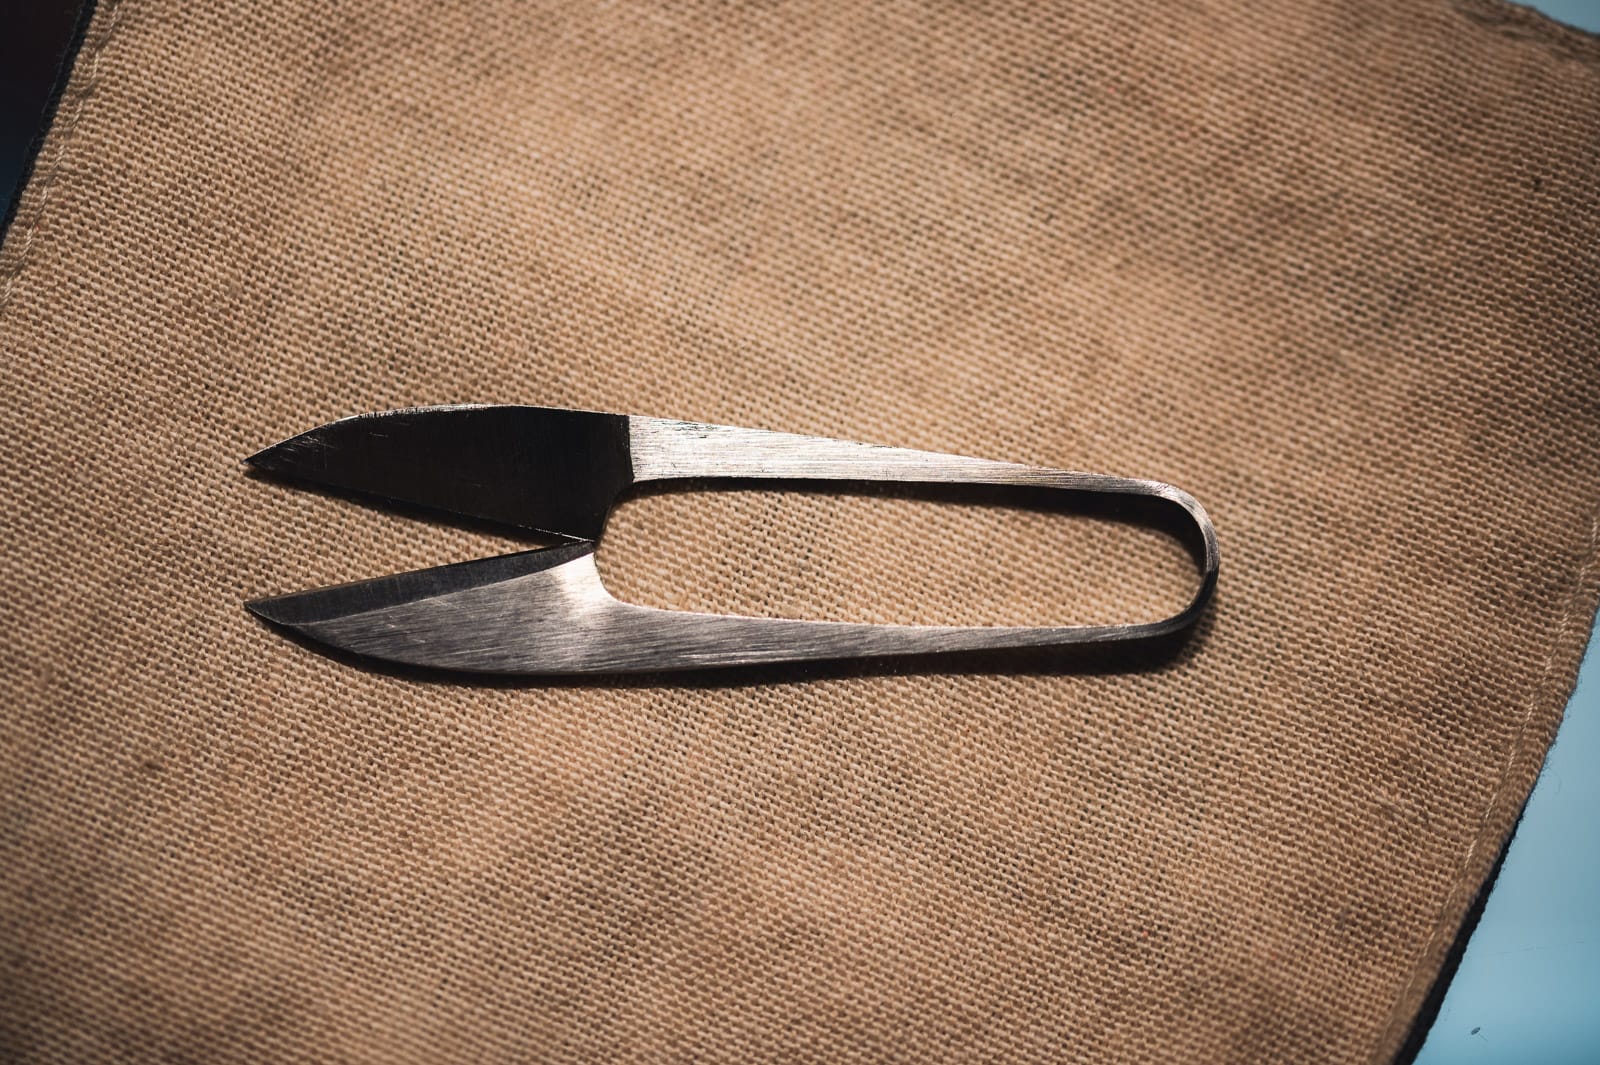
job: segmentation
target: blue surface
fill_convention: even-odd
[[[1557,20],[1594,32],[1600,32],[1600,0],[1537,0],[1527,5]]]
[[[1478,926],[1416,1065],[1530,1062],[1548,1065],[1600,1062],[1600,815],[1600,641],[1591,641],[1576,692]]]

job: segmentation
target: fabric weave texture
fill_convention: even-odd
[[[1519,9],[1476,0],[923,4],[182,3],[102,0],[0,257],[0,529],[0,1056],[9,1061],[1387,1061],[1402,1041],[1532,784],[1561,716],[1596,606],[1600,448],[1600,44]],[[280,638],[241,610],[242,599],[506,551],[509,542],[245,476],[244,455],[334,417],[401,405],[475,401],[573,406],[752,426],[1172,481],[1201,498],[1220,530],[1223,578],[1211,612],[1180,654],[1138,669],[805,669],[781,676],[476,685],[361,670]],[[601,566],[617,595],[682,608],[889,621],[1111,621],[1171,612],[1193,578],[1174,544],[1099,521],[929,501],[751,492],[638,499],[614,516]]]

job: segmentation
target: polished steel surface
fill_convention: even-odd
[[[543,675],[614,674],[825,660],[1155,641],[1186,629],[1202,613],[1215,587],[1219,565],[1215,532],[1203,508],[1188,494],[1168,484],[776,432],[584,411],[516,406],[459,406],[405,409],[341,419],[275,445],[247,460],[260,470],[300,482],[566,538],[564,545],[249,602],[254,614],[304,637],[354,655],[411,666],[485,674]],[[864,624],[693,613],[626,604],[608,594],[595,567],[594,552],[609,510],[637,484],[726,480],[960,485],[1056,496],[1069,507],[1133,515],[1178,535],[1195,559],[1201,580],[1193,599],[1178,614],[1148,623],[1056,626],[936,626]]]

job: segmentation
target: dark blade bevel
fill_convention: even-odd
[[[613,501],[632,481],[628,418],[624,415],[523,406],[419,407],[357,416],[328,423],[263,450],[245,461],[263,472],[315,485],[520,528],[587,540],[597,539]]]

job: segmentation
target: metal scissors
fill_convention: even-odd
[[[548,675],[618,674],[811,661],[1147,641],[1169,636],[1194,624],[1212,595],[1219,571],[1216,533],[1205,511],[1193,497],[1169,484],[762,430],[579,410],[523,406],[439,406],[386,411],[336,420],[267,448],[246,460],[257,470],[337,491],[550,535],[564,542],[549,547],[251,601],[245,606],[259,617],[311,640],[357,656],[416,667],[485,674]],[[700,482],[715,479],[993,486],[1063,493],[1065,500],[1141,506],[1185,542],[1200,571],[1199,589],[1184,609],[1160,621],[1134,624],[1047,626],[936,626],[837,622],[694,613],[629,604],[608,594],[593,557],[610,510],[630,488],[655,482]]]

